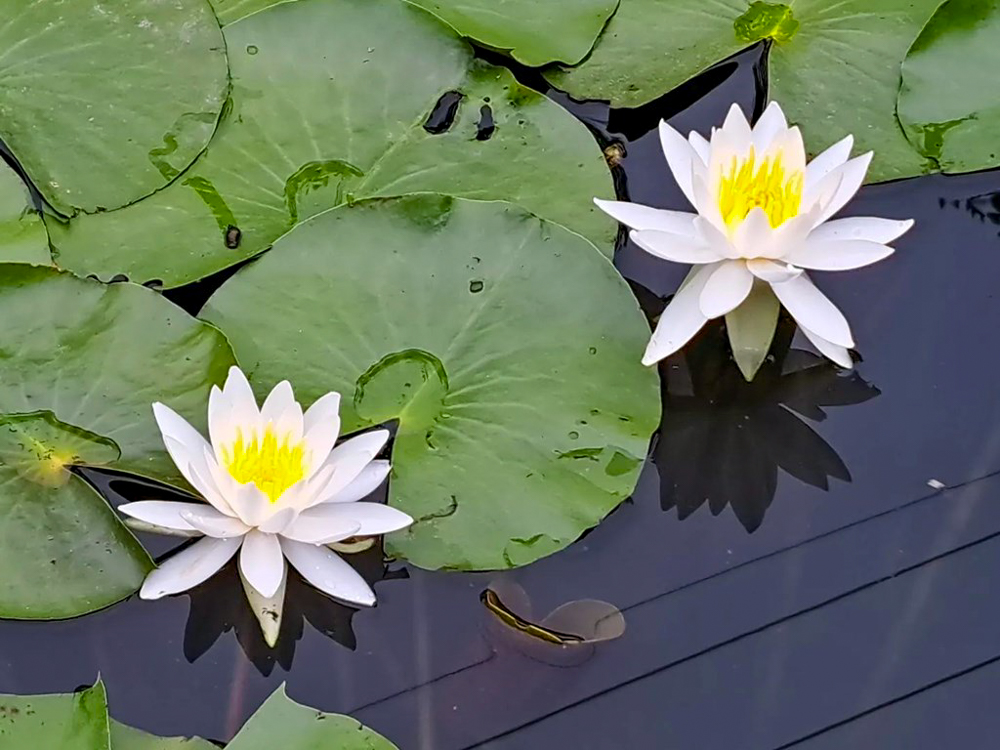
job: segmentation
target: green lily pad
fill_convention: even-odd
[[[224,27],[256,12],[288,0],[210,0],[220,22]]]
[[[158,737],[127,726],[111,719],[110,726],[111,750],[218,750],[217,746],[201,738],[169,737]]]
[[[173,185],[128,208],[49,226],[59,264],[84,275],[93,273],[104,279],[123,272],[135,281],[161,279],[168,287],[189,282],[255,255],[300,221],[346,201],[430,191],[483,199],[504,198],[583,234],[611,253],[617,225],[592,205],[592,196],[613,196],[612,179],[597,145],[586,128],[558,105],[516,83],[508,72],[473,59],[470,48],[430,14],[397,0],[300,0],[271,7],[225,28],[233,75],[233,104],[206,154]],[[444,116],[445,106],[427,123],[437,102],[449,92],[461,92],[453,122]]]
[[[48,246],[48,235],[40,214],[30,205],[28,190],[18,175],[0,160],[0,262],[23,262],[37,264],[51,264],[51,259]]]
[[[110,750],[106,691],[99,679],[97,684],[86,690],[72,694],[27,696],[0,695],[0,746],[7,750]]]
[[[575,97],[608,99],[616,106],[633,107],[659,97],[712,64],[759,40],[770,39],[769,65],[770,97],[780,103],[791,120],[804,128],[807,148],[814,155],[850,132],[855,136],[857,149],[876,151],[868,180],[880,181],[925,173],[931,167],[906,139],[895,117],[901,63],[914,40],[941,0],[790,0],[786,4],[740,0],[624,0],[588,59],[578,67],[554,72],[549,80]]]
[[[281,685],[262,705],[227,746],[227,750],[273,750],[278,747],[287,750],[397,750],[396,746],[380,735],[347,716],[325,713],[291,701]]]
[[[513,58],[528,66],[539,67],[556,61],[575,66],[587,55],[599,34],[618,7],[618,0],[486,0],[408,0],[411,4],[424,8],[442,19],[464,36],[490,48],[509,52]]]
[[[64,0],[0,0],[0,138],[7,144],[47,201],[62,214],[118,208],[162,187],[192,162],[210,139],[228,92],[226,53],[219,26],[206,0],[105,0],[101,2],[68,2]]]
[[[520,566],[565,548],[631,494],[660,412],[657,372],[639,364],[650,330],[629,289],[608,260],[585,239],[509,204],[426,195],[356,204],[319,215],[279,240],[271,252],[235,275],[210,300],[203,315],[227,333],[259,392],[287,376],[307,402],[331,390],[341,391],[344,430],[354,430],[398,418],[389,501],[418,520],[410,530],[387,538],[388,550],[424,568],[490,569]]]
[[[14,573],[0,582],[0,617],[53,619],[72,616],[104,607],[135,592],[152,562],[104,501],[66,468],[73,465],[105,465],[174,482],[182,481],[165,451],[152,415],[151,402],[161,399],[203,425],[209,385],[222,381],[234,357],[220,332],[187,316],[155,292],[130,284],[104,285],[46,267],[6,263],[0,266],[0,352],[0,423],[0,473],[4,478],[0,501],[0,565]]]
[[[977,85],[972,82],[1000,68],[1000,0],[948,0],[935,12],[911,47],[903,63],[898,105],[899,119],[910,142],[936,168],[948,172],[964,172],[990,168],[1000,164],[1000,89],[994,85]]]

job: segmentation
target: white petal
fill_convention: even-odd
[[[754,126],[752,132],[753,145],[756,153],[761,154],[767,150],[774,138],[788,129],[787,121],[783,112],[777,102],[772,101]]]
[[[206,500],[222,512],[232,516],[232,512],[224,498],[219,494],[213,483],[205,480],[209,473],[204,465],[206,455],[210,453],[210,445],[199,432],[169,407],[157,402],[152,405],[154,416],[160,430],[164,444],[173,461],[184,477]]]
[[[294,521],[299,512],[294,508],[289,507],[277,511],[258,526],[258,530],[265,533],[274,534],[280,534]]]
[[[201,503],[178,502],[170,501],[139,501],[120,505],[117,509],[123,514],[152,525],[180,531],[198,531],[183,516],[183,512],[199,512],[207,509],[212,511],[211,507]]]
[[[335,392],[329,392],[313,403],[304,415],[304,441],[311,456],[312,464],[306,478],[310,477],[323,465],[334,446],[339,435],[341,424],[339,409],[341,398],[340,394]]]
[[[852,348],[854,344],[848,323],[838,308],[812,283],[807,274],[804,273],[788,281],[772,284],[772,288],[784,306],[800,325],[834,344],[847,348]]]
[[[222,449],[234,440],[239,429],[247,437],[261,432],[261,424],[260,415],[253,392],[245,376],[239,368],[234,366],[230,368],[227,379],[221,391],[211,390],[209,402],[209,433],[218,463],[223,463]]]
[[[321,504],[304,511],[284,529],[280,536],[283,538],[310,544],[326,544],[359,535],[361,531],[361,523],[342,515],[338,516],[329,512],[331,508],[335,510],[353,507],[357,504],[346,506],[326,504]]]
[[[682,348],[704,325],[708,319],[701,311],[699,298],[706,283],[718,266],[714,265],[697,266],[691,271],[671,301],[664,310],[653,333],[642,360],[644,365],[651,365],[669,356]]]
[[[706,318],[712,319],[722,316],[739,306],[749,295],[753,282],[753,277],[743,260],[734,260],[721,263],[707,281],[700,295],[699,302],[702,312]]]
[[[767,152],[763,153],[762,158],[775,158],[780,154],[783,165],[789,174],[804,173],[806,169],[806,152],[801,132],[798,127],[792,127],[778,134],[772,141]]]
[[[710,157],[710,144],[705,138],[696,131],[690,131],[688,138],[689,143],[701,160],[703,164],[707,167]]]
[[[376,602],[375,594],[362,577],[347,563],[326,547],[300,543],[292,540],[282,539],[281,547],[288,560],[309,583],[329,595],[341,600],[364,606],[372,606]]]
[[[752,259],[747,261],[748,270],[755,276],[763,281],[770,283],[779,283],[787,281],[801,274],[803,270],[783,262],[779,262],[767,259]]]
[[[853,146],[853,136],[849,135],[816,156],[806,167],[805,189],[809,189],[817,184],[832,171],[843,164],[849,159],[851,150]]]
[[[674,211],[654,208],[634,203],[619,201],[607,201],[595,198],[594,202],[603,211],[621,223],[634,230],[655,230],[690,236],[694,236],[693,222],[696,214],[688,212]]]
[[[632,231],[629,236],[640,248],[657,257],[674,262],[692,264],[700,264],[717,262],[722,259],[712,246],[707,244],[699,237],[686,236],[653,230]]]
[[[800,329],[806,337],[816,348],[822,355],[827,357],[840,366],[846,369],[852,369],[854,364],[847,348],[834,344],[819,336],[804,327],[800,325]]]
[[[351,483],[324,501],[328,503],[352,503],[367,497],[373,493],[383,482],[390,472],[391,466],[390,462],[385,460],[375,460],[368,464]]]
[[[715,224],[703,216],[699,216],[695,222],[695,226],[700,235],[705,243],[712,247],[714,252],[724,258],[729,259],[733,259],[741,257],[739,252],[735,246],[730,240],[726,234],[719,230]]]
[[[193,457],[189,469],[194,480],[192,484],[210,504],[222,513],[232,517],[237,517],[227,498],[231,491],[223,491],[218,482],[216,475],[222,473],[216,462],[214,454],[210,447],[205,446],[200,462]]]
[[[383,448],[389,437],[389,432],[383,429],[367,432],[352,438],[338,445],[330,454],[326,464],[333,467],[333,473],[326,485],[312,498],[307,501],[307,505],[313,505],[331,498],[349,485],[375,457]]]
[[[182,518],[189,523],[191,527],[210,537],[219,538],[226,538],[243,536],[251,529],[237,518],[230,517],[221,513],[214,508],[207,506],[202,506],[197,509],[187,509],[181,512]]]
[[[895,220],[872,217],[850,217],[827,221],[814,229],[809,236],[810,240],[865,240],[878,243],[886,244],[893,241],[908,231],[914,224],[914,220]]]
[[[194,587],[208,579],[228,562],[240,547],[242,541],[241,537],[221,539],[207,537],[198,541],[169,558],[147,576],[140,590],[140,597],[144,599],[158,599],[164,596],[179,593]]]
[[[357,502],[348,504],[338,503],[324,503],[304,512],[303,516],[308,515],[309,522],[337,521],[345,525],[358,524],[359,528],[347,536],[377,536],[404,529],[413,524],[413,519],[407,514],[395,508],[379,503]]]
[[[252,529],[244,538],[239,560],[240,571],[250,585],[264,597],[272,597],[279,587],[284,571],[284,561],[279,539],[276,535],[264,533]]]
[[[268,646],[273,648],[277,642],[280,632],[287,581],[287,566],[282,558],[282,575],[280,584],[274,594],[266,598],[249,583],[240,569],[240,576],[244,590],[251,608],[260,626],[264,639]]]
[[[259,526],[277,510],[272,504],[268,496],[260,490],[252,483],[248,483],[239,486],[230,502],[242,521],[247,525],[253,527]]]
[[[811,237],[806,242],[785,257],[788,262],[806,269],[832,271],[847,270],[866,266],[884,259],[894,252],[893,248],[879,243],[862,240],[816,240]]]
[[[834,170],[828,178],[840,172],[842,179],[832,199],[822,212],[818,221],[822,222],[834,215],[855,195],[863,183],[874,152],[868,152],[847,162]]]
[[[303,436],[303,430],[304,418],[301,406],[295,399],[291,384],[286,380],[278,383],[268,395],[261,409],[261,424],[265,429],[268,423],[273,424],[276,435],[280,438],[285,438],[294,443],[301,441]]]
[[[733,244],[742,257],[746,258],[765,257],[773,257],[772,247],[774,231],[771,226],[768,216],[762,208],[756,206],[747,215],[737,228],[733,236]]]
[[[700,158],[689,142],[665,121],[660,121],[659,131],[661,143],[666,160],[675,180],[682,191],[692,205],[696,205],[693,189],[692,177],[695,159],[700,162]]]
[[[133,530],[139,532],[164,535],[187,538],[202,537],[203,533],[195,529],[185,530],[160,526],[129,517],[124,519],[125,526]]]
[[[722,127],[722,132],[729,137],[736,150],[741,153],[746,152],[752,144],[751,129],[749,122],[738,104],[732,103]]]

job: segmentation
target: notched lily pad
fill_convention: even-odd
[[[528,66],[538,67],[557,61],[571,66],[579,63],[591,49],[597,37],[618,6],[618,0],[494,0],[406,0],[412,4],[425,9],[442,19],[464,36],[493,49],[509,52],[514,59]]]
[[[259,390],[288,377],[307,400],[334,389],[344,394],[342,417],[347,431],[398,418],[389,501],[418,520],[411,530],[387,538],[388,550],[426,568],[488,569],[521,566],[567,546],[631,494],[660,411],[656,372],[639,364],[650,330],[628,288],[609,261],[583,238],[507,204],[428,195],[355,204],[316,216],[279,240],[272,251],[234,276],[210,300],[203,315],[226,331]]]
[[[120,723],[111,718],[110,725],[111,750],[218,750],[218,746],[201,738],[169,737],[158,737]]]
[[[1000,65],[1000,0],[949,0],[939,7],[911,46],[903,63],[898,105],[899,119],[909,140],[934,168],[949,172],[966,172],[994,167],[1000,164],[1000,88],[994,85],[976,85],[977,80],[990,80]]]
[[[18,175],[0,159],[0,262],[21,262],[46,265],[51,263],[46,229],[40,214],[31,205],[27,188]]]
[[[210,139],[229,89],[225,46],[217,21],[205,0],[103,0],[89,3],[69,0],[0,0],[0,135],[50,205],[63,214],[119,208],[162,187],[193,161]]]
[[[72,694],[23,696],[11,695],[0,695],[0,745],[9,749],[68,750],[112,750],[109,741],[109,723],[106,692],[103,684],[99,679],[93,687]]]
[[[71,475],[68,468],[79,465],[96,466],[107,465],[117,460],[121,455],[118,446],[111,440],[74,426],[61,422],[49,410],[28,414],[0,415],[0,466],[15,470],[20,478],[48,488],[58,488],[68,483]]]
[[[167,287],[192,281],[260,253],[298,222],[345,202],[428,191],[486,199],[508,199],[585,235],[611,253],[616,226],[593,206],[591,197],[613,195],[612,179],[589,132],[566,111],[544,97],[519,85],[508,72],[474,59],[470,47],[429,13],[397,0],[300,0],[267,8],[225,28],[233,79],[233,102],[205,155],[172,185],[129,207],[97,215],[79,217],[67,225],[49,222],[59,265],[106,279],[123,272],[133,280],[162,279]],[[462,94],[448,126],[437,131],[424,128],[440,100],[448,91]],[[489,138],[482,136],[483,107],[490,110]]]

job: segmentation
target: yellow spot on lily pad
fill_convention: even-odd
[[[794,18],[792,10],[788,5],[756,1],[749,6],[748,10],[735,20],[734,27],[737,38],[741,41],[747,43],[754,43],[768,38],[778,42],[787,42],[793,37],[799,26],[799,21]]]
[[[14,468],[20,477],[45,487],[61,487],[70,480],[69,467],[83,465],[95,466],[113,463],[120,457],[120,450],[112,440],[75,426],[59,421],[51,411],[41,411],[32,413],[0,415],[0,465]]]

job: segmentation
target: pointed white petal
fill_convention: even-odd
[[[252,587],[265,597],[272,597],[277,590],[284,572],[284,562],[278,536],[251,529],[244,538],[239,560],[240,571]]]
[[[171,439],[187,450],[189,454],[201,455],[208,443],[203,436],[182,417],[169,407],[156,401],[152,406],[154,416],[162,436]]]
[[[223,393],[229,401],[229,405],[236,416],[236,422],[253,422],[259,425],[260,412],[252,389],[245,375],[240,368],[233,365],[230,369],[223,389]]]
[[[260,490],[252,482],[239,486],[230,502],[240,518],[246,525],[253,527],[259,526],[277,510],[271,503],[269,497]]]
[[[674,211],[654,208],[629,202],[594,199],[595,204],[603,211],[616,220],[632,229],[639,230],[653,230],[664,231],[689,236],[694,236],[693,224],[696,214],[688,212]]]
[[[699,302],[703,315],[710,320],[724,315],[739,306],[749,295],[753,282],[753,277],[743,260],[734,260],[721,263],[707,281],[700,295]]]
[[[770,283],[779,283],[787,281],[799,275],[803,272],[801,268],[797,268],[786,263],[765,259],[752,259],[746,262],[748,269],[755,276],[763,281]]]
[[[717,262],[723,259],[712,247],[699,237],[686,236],[654,230],[638,231],[633,230],[630,234],[631,239],[642,249],[655,256],[669,261],[690,264],[700,264]]]
[[[294,508],[288,507],[277,511],[258,526],[258,530],[265,533],[274,534],[280,534],[294,521],[299,512]]]
[[[383,429],[370,431],[352,438],[338,445],[330,454],[326,464],[334,467],[330,480],[315,496],[307,501],[308,505],[315,505],[334,496],[349,485],[375,457],[383,448],[389,437],[389,432]]]
[[[341,424],[339,409],[341,398],[339,393],[331,392],[318,399],[305,413],[303,423],[304,435],[303,440],[311,460],[309,470],[306,475],[307,479],[314,475],[325,463],[338,438]]]
[[[173,461],[184,477],[198,493],[224,513],[231,513],[227,503],[212,483],[206,479],[208,472],[205,465],[206,455],[210,454],[210,445],[199,432],[169,407],[157,402],[152,405],[154,416],[160,429],[164,444]]]
[[[291,384],[286,380],[278,383],[268,395],[261,409],[261,425],[266,428],[268,423],[272,423],[276,434],[281,439],[287,439],[293,443],[297,443],[303,439],[304,416],[301,406],[295,399]]]
[[[390,462],[385,460],[375,460],[368,464],[351,483],[324,501],[326,503],[352,503],[367,497],[373,493],[383,482],[390,472],[391,466]]]
[[[281,547],[290,564],[295,567],[305,580],[325,593],[340,600],[363,606],[372,606],[376,602],[375,594],[362,577],[347,563],[326,547],[302,543],[282,538]]]
[[[359,535],[362,523],[342,515],[338,516],[329,512],[330,508],[334,510],[352,507],[358,504],[342,505],[322,504],[304,511],[290,524],[284,529],[280,536],[283,538],[310,544],[326,544]]]
[[[865,240],[878,243],[887,244],[893,241],[908,231],[914,224],[914,220],[895,220],[872,217],[850,217],[827,221],[814,229],[809,236],[809,240]]]
[[[714,252],[724,258],[729,259],[733,259],[741,257],[739,252],[735,246],[730,240],[726,234],[719,230],[715,224],[703,216],[699,216],[695,222],[696,229],[705,243],[712,247]]]
[[[124,520],[125,525],[132,530],[139,532],[172,536],[186,538],[202,537],[203,533],[195,529],[185,530],[160,526],[136,519],[127,516]]]
[[[282,558],[282,575],[280,584],[274,594],[269,597],[264,596],[248,582],[240,568],[240,575],[241,581],[250,606],[260,626],[264,639],[268,646],[273,648],[276,644],[280,633],[287,582],[287,566]]]
[[[324,503],[304,512],[302,516],[308,516],[309,523],[338,522],[347,525],[357,525],[359,528],[347,535],[377,536],[404,529],[413,524],[413,519],[407,514],[395,508],[379,503],[357,502],[348,504],[338,503]]]
[[[200,503],[195,503],[168,501],[139,501],[120,505],[117,510],[128,516],[152,525],[180,531],[198,531],[183,516],[183,512],[199,512],[205,510],[212,510],[210,506]]]
[[[164,596],[179,593],[194,587],[211,577],[229,561],[240,547],[243,537],[223,539],[207,537],[198,541],[169,558],[147,576],[140,590],[140,597],[144,599],[158,599]]]
[[[242,536],[251,529],[238,519],[223,514],[209,506],[201,506],[197,509],[188,509],[181,511],[182,518],[193,528],[210,537],[217,538],[226,538]]]
[[[783,305],[801,326],[836,345],[851,349],[854,345],[848,322],[836,306],[812,283],[807,274],[804,273],[788,281],[772,284],[772,288]]]
[[[777,102],[772,101],[754,126],[752,132],[752,140],[756,154],[762,154],[767,150],[774,138],[788,129],[787,121],[783,112]]]
[[[228,501],[226,493],[222,491],[216,478],[216,473],[220,472],[213,453],[210,447],[206,446],[199,462],[193,456],[189,468],[192,475],[191,483],[214,508],[224,514],[233,517],[237,515]]]
[[[696,205],[694,196],[692,180],[694,160],[701,162],[700,158],[688,141],[666,122],[661,120],[659,131],[661,143],[666,160],[675,180],[682,191],[692,205]]]
[[[806,169],[806,153],[802,135],[799,127],[792,127],[778,134],[772,141],[767,151],[762,158],[776,158],[780,153],[782,164],[788,173],[804,173]]]
[[[762,208],[756,206],[747,215],[737,228],[733,236],[733,244],[743,258],[771,257],[774,240],[774,231],[771,226],[768,216]]]
[[[810,237],[806,242],[786,256],[788,262],[805,269],[832,271],[848,270],[869,265],[887,257],[894,252],[893,248],[879,243],[862,240],[816,240]]]
[[[708,141],[696,131],[690,131],[688,138],[688,142],[701,160],[703,164],[707,167],[710,157],[710,145]]]
[[[847,162],[834,170],[830,176],[839,172],[842,179],[832,199],[822,212],[819,218],[819,222],[823,222],[838,212],[856,193],[864,181],[869,166],[873,156],[873,152],[868,152]]]
[[[699,302],[699,298],[706,283],[719,264],[697,266],[691,271],[671,301],[663,311],[642,359],[643,365],[651,365],[681,349],[707,322],[707,317],[702,313]]]
[[[738,104],[732,103],[722,127],[722,131],[730,138],[736,150],[742,153],[747,151],[752,143],[752,131],[747,118]]]
[[[807,166],[805,185],[806,191],[814,186],[831,172],[842,165],[849,159],[851,150],[853,146],[853,136],[849,135],[816,156]]]
[[[819,336],[804,327],[800,325],[800,329],[806,337],[821,354],[845,369],[852,369],[854,364],[847,348],[834,344]]]

